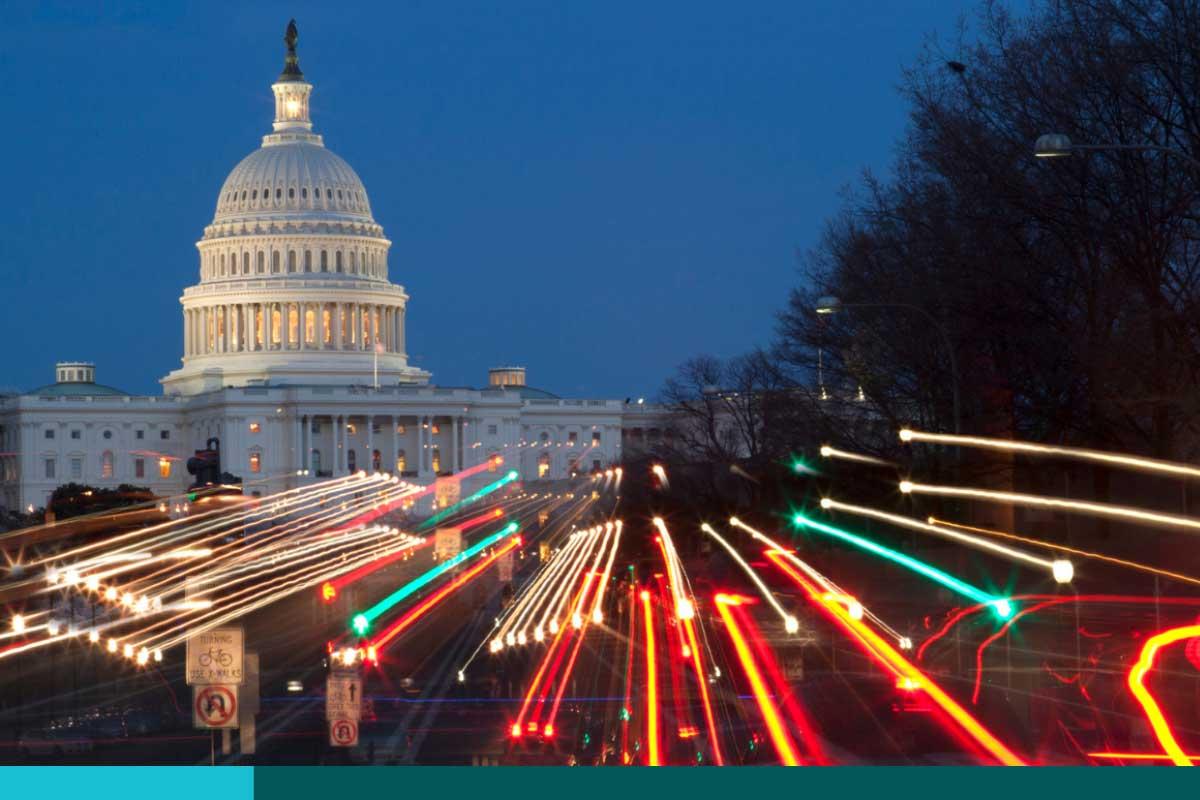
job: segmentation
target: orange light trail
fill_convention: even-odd
[[[524,732],[523,723],[533,701],[535,695],[550,664],[551,658],[554,654],[563,636],[570,629],[569,625],[558,626],[558,630],[531,683],[520,710],[511,730],[514,738],[519,737]],[[580,592],[581,593],[587,587],[581,587]]]
[[[1173,758],[1169,755],[1146,753],[1108,752],[1090,752],[1086,755],[1092,758],[1122,760],[1141,761],[1169,761]],[[1191,761],[1200,761],[1200,755],[1188,755],[1187,758]]]
[[[627,765],[630,761],[628,746],[629,724],[632,706],[633,676],[635,653],[637,615],[635,611],[635,604],[636,590],[634,584],[630,583],[628,603],[629,613],[629,630],[627,640],[628,644],[627,651],[624,705],[622,707],[622,763]]]
[[[886,666],[908,678],[944,711],[973,739],[999,762],[1009,766],[1022,766],[1026,763],[1010,750],[926,675],[881,637],[859,620],[855,620],[836,598],[829,598],[788,563],[782,551],[768,549],[766,556],[810,596],[813,602],[829,610],[838,624],[857,639]]]
[[[1018,535],[1013,533],[963,524],[940,519],[930,516],[927,521],[932,525],[955,528],[1008,539],[1118,565],[1195,585],[1200,586],[1200,578],[1194,577],[1123,559]]]
[[[1142,707],[1162,748],[1176,766],[1193,766],[1192,758],[1183,752],[1175,738],[1156,700],[1143,684],[1144,678],[1153,668],[1156,657],[1160,648],[1185,639],[1200,637],[1200,625],[1190,625],[1167,630],[1157,634],[1146,641],[1143,647],[1138,661],[1131,670],[1128,676],[1128,686]]]
[[[716,607],[727,629],[745,673],[751,685],[752,691],[780,760],[787,766],[799,766],[801,762],[791,737],[783,723],[778,710],[771,701],[769,690],[755,663],[747,643],[729,607],[740,605],[746,600],[741,597],[722,594],[716,594],[715,599]]]
[[[643,589],[640,596],[643,609],[643,617],[645,628],[645,662],[647,686],[646,705],[647,762],[648,766],[661,766],[659,731],[658,682],[655,646],[655,635],[650,592]]]
[[[709,739],[714,762],[718,766],[723,766],[725,762],[720,747],[718,731],[708,691],[707,681],[702,665],[699,648],[692,619],[686,619],[682,622],[696,675],[706,722],[709,732]]]
[[[376,648],[377,652],[381,651],[389,642],[414,623],[447,596],[482,572],[499,558],[519,546],[521,542],[520,536],[514,536],[488,556],[412,608],[370,642],[370,646]]]

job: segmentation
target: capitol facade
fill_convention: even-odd
[[[180,367],[162,378],[163,396],[135,396],[97,382],[93,363],[59,362],[53,383],[22,394],[0,396],[0,507],[30,510],[44,505],[55,487],[71,481],[105,488],[134,483],[162,495],[181,494],[192,481],[183,462],[212,437],[220,441],[223,469],[244,479],[247,491],[271,492],[359,470],[387,471],[422,484],[482,463],[497,454],[526,481],[557,480],[620,462],[623,450],[652,442],[666,427],[662,410],[622,400],[561,398],[526,385],[523,367],[491,369],[485,388],[438,388],[430,373],[408,364],[405,330],[408,293],[389,278],[389,240],[372,214],[368,193],[356,172],[315,134],[308,105],[313,88],[299,68],[294,24],[289,26],[284,70],[274,84],[275,119],[261,146],[233,168],[217,195],[215,214],[199,242],[199,281],[182,293],[183,352]],[[464,481],[463,491],[494,479],[485,470]]]

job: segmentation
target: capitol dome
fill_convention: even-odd
[[[219,190],[215,213],[199,242],[199,283],[183,292],[184,348],[183,366],[161,381],[170,394],[195,394],[229,386],[268,385],[357,384],[376,380],[390,384],[427,382],[429,374],[408,365],[405,347],[406,292],[388,279],[388,253],[391,243],[373,217],[365,187],[356,172],[314,133],[308,107],[313,85],[304,80],[294,46],[298,38],[294,22],[287,27],[285,68],[271,88],[275,98],[275,120],[259,147],[234,167]]]
[[[320,144],[307,141],[290,141],[277,144],[266,144],[243,159],[228,176],[219,193],[214,222],[265,220],[302,213],[307,216],[325,216],[373,222],[365,188],[358,176],[347,162]]]

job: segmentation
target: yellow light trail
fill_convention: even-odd
[[[819,451],[821,456],[827,458],[832,458],[877,466],[896,466],[892,463],[883,459],[841,450],[828,445],[822,445]]]
[[[1180,463],[1075,447],[1041,444],[1023,441],[961,435],[929,433],[905,428],[899,432],[899,438],[905,442],[926,442],[956,446],[1017,452],[1033,455],[1053,456],[1098,462],[1142,471],[1176,475],[1181,477],[1200,478],[1200,469]]]
[[[1200,530],[1200,520],[1183,516],[1153,512],[1127,507],[1081,501],[1076,501],[1035,495],[970,488],[921,484],[909,481],[903,481],[898,485],[902,493],[922,494],[970,498],[986,501],[1045,508],[1054,508],[1072,512],[1097,515],[1190,530]]]
[[[928,520],[929,524],[970,531],[996,537],[1004,538],[1113,564],[1187,583],[1200,587],[1200,578],[1162,569],[1141,563],[1083,550],[1064,545],[1022,536],[1013,533],[963,524],[940,519],[930,516]]]

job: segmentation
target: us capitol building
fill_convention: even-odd
[[[405,328],[408,293],[389,279],[389,241],[373,216],[366,189],[355,171],[314,132],[309,110],[312,88],[299,68],[294,22],[287,28],[285,68],[273,86],[276,120],[260,146],[234,167],[218,193],[215,214],[199,242],[199,282],[182,295],[183,351],[181,366],[161,379],[163,396],[135,396],[96,382],[95,365],[81,361],[56,364],[55,382],[19,395],[0,396],[0,507],[31,509],[43,506],[54,488],[69,481],[110,488],[124,483],[146,486],[159,495],[180,494],[192,481],[183,463],[212,436],[220,439],[223,470],[242,477],[252,489],[270,492],[359,470],[384,470],[421,484],[478,464],[497,454],[526,481],[555,480],[620,462],[623,449],[654,441],[666,422],[661,410],[622,400],[566,399],[526,386],[523,367],[491,369],[485,389],[439,388],[428,373],[408,363]],[[463,491],[496,478],[485,470],[463,482]]]

